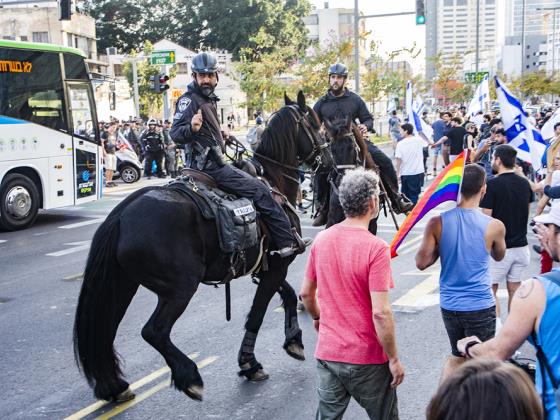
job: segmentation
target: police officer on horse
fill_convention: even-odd
[[[185,167],[198,170],[212,176],[219,187],[229,193],[251,199],[265,222],[281,257],[287,257],[304,252],[306,246],[312,242],[306,238],[302,240],[293,233],[287,216],[280,205],[274,200],[268,188],[264,183],[226,162],[224,158],[224,144],[217,112],[217,97],[214,92],[219,80],[217,59],[204,51],[193,58],[191,66],[193,81],[188,85],[187,90],[178,100],[170,135],[174,142],[185,145]]]
[[[365,103],[361,97],[355,93],[348,90],[345,86],[348,74],[347,67],[340,63],[329,66],[329,91],[314,104],[314,110],[322,123],[325,119],[332,120],[336,117],[350,117],[352,121],[359,120],[358,128],[365,136],[368,132],[375,132],[373,128],[373,116],[368,110]],[[398,194],[398,181],[394,183],[389,181],[397,179],[391,159],[369,142],[368,149],[374,162],[380,169],[380,174],[388,196],[397,212],[409,211],[411,207],[409,200]],[[327,173],[318,173],[315,185],[315,192],[318,209],[317,216],[313,223],[314,226],[320,226],[326,223],[329,203],[328,199],[329,191]]]

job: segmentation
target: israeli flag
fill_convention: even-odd
[[[470,103],[467,112],[467,116],[474,118],[480,111],[484,112],[486,105],[490,102],[489,81],[488,75],[487,74],[478,86]]]
[[[406,98],[406,106],[408,117],[408,121],[412,124],[414,128],[415,134],[422,134],[428,141],[432,142],[433,131],[430,125],[425,122],[421,117],[423,111],[424,111],[425,105],[419,94],[414,101],[413,98],[412,84],[410,81],[407,83]]]
[[[523,108],[520,101],[510,92],[499,78],[495,75],[496,93],[500,108],[501,116],[507,136],[508,143],[517,150],[517,157],[532,164],[535,170],[539,170],[542,166],[542,157],[546,149],[546,145],[540,133],[531,124],[526,113]]]
[[[556,123],[560,122],[560,108],[558,108],[554,113],[542,127],[541,132],[540,132],[543,139],[547,140],[551,139],[555,137],[554,129],[554,125],[556,125]]]

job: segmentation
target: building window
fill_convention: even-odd
[[[466,6],[467,4],[467,0],[457,0],[456,5],[459,6]]]
[[[28,40],[28,36],[27,35],[24,35],[20,36],[20,41],[25,42],[29,41]]]
[[[32,40],[33,42],[42,43],[48,43],[49,41],[49,39],[48,32],[33,32],[32,35]]]
[[[189,74],[189,68],[187,63],[177,63],[176,66],[177,70],[177,74]]]
[[[340,14],[339,17],[339,23],[342,24],[349,24],[353,23],[353,15],[351,14]]]
[[[72,47],[73,47],[74,44],[73,39],[73,34],[69,33],[67,33],[67,46]]]
[[[454,5],[454,0],[444,0],[444,6],[453,7]]]
[[[318,15],[316,14],[308,16],[302,19],[305,25],[317,25],[319,24],[318,19]]]
[[[3,36],[2,39],[6,40],[10,40],[15,41],[15,36],[7,35],[9,36]]]

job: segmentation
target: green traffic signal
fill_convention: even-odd
[[[424,25],[426,21],[425,12],[425,0],[416,0],[416,24],[419,25]]]
[[[425,24],[425,16],[421,15],[420,15],[416,17],[416,23],[417,25],[421,25]]]

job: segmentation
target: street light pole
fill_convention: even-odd
[[[475,66],[475,70],[477,75],[478,75],[479,69],[479,48],[480,26],[479,22],[480,18],[480,0],[477,0],[476,5],[476,45]]]
[[[354,50],[355,78],[355,92],[359,95],[360,79],[359,44],[359,0],[354,0]]]
[[[417,12],[406,12],[390,13],[359,16],[359,0],[354,0],[354,47],[355,85],[355,92],[359,93],[360,80],[360,76],[359,72],[360,68],[359,51],[359,20],[362,19],[372,18],[387,17],[399,16],[408,15],[413,15]]]

